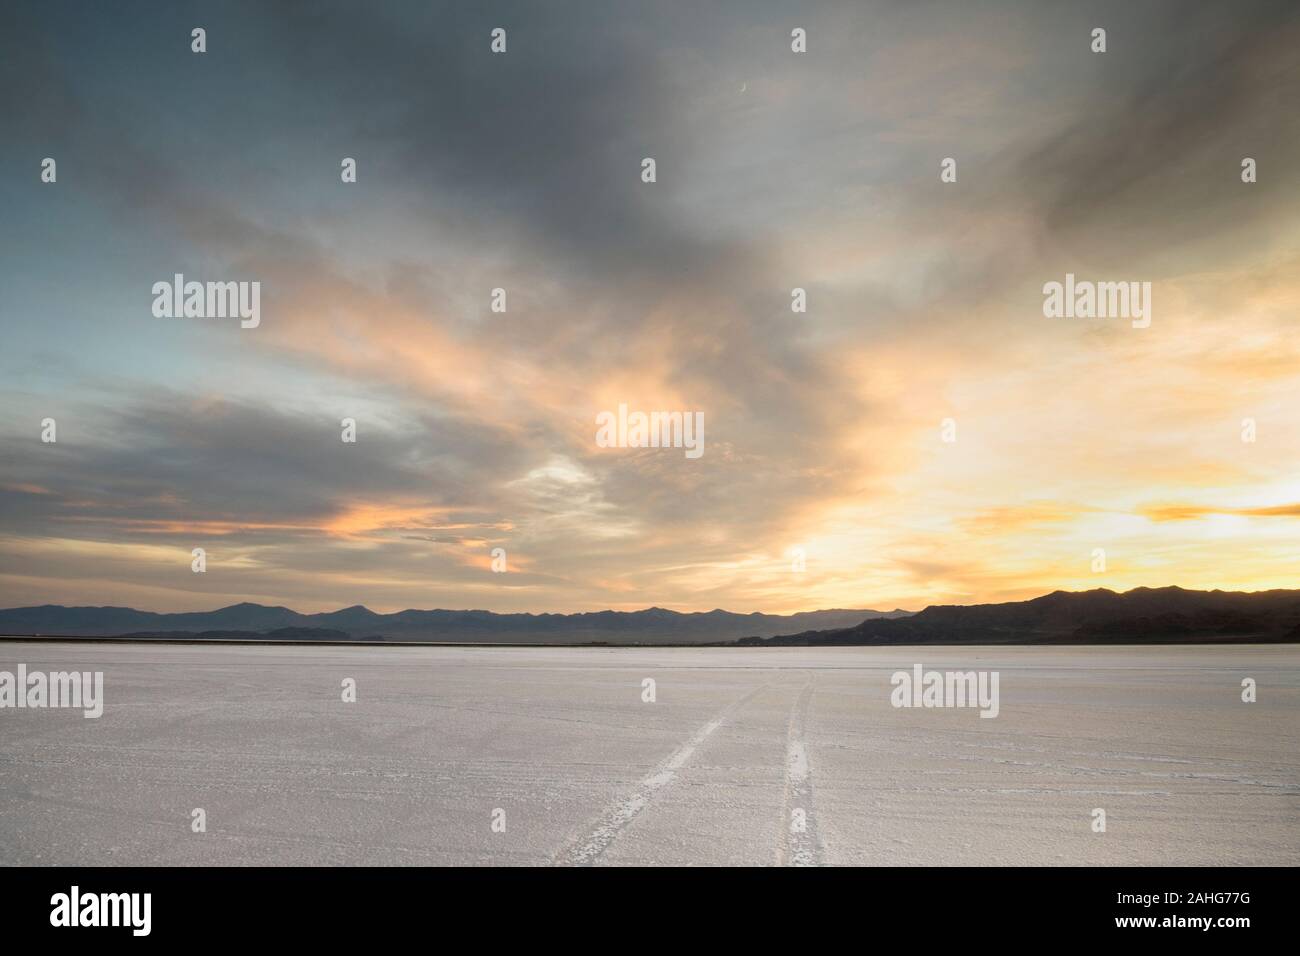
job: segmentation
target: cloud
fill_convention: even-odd
[[[1069,7],[804,6],[810,53],[789,54],[790,10],[779,4],[721,3],[676,18],[632,1],[554,9],[531,4],[316,4],[22,8],[7,36],[0,99],[16,147],[0,163],[11,222],[34,250],[7,256],[6,458],[0,464],[0,599],[137,596],[174,608],[210,593],[305,606],[442,604],[561,610],[649,604],[775,610],[1005,597],[1064,585],[1096,545],[1146,556],[1117,564],[1136,583],[1190,583],[1210,561],[1173,519],[1204,496],[1243,520],[1284,500],[1296,376],[1290,323],[1297,300],[1296,125],[1280,121],[1297,97],[1297,15],[1284,3],[1103,5],[1111,51],[1088,53],[1089,20]],[[174,272],[261,280],[264,324],[252,334],[211,323],[151,320],[144,290]],[[1042,320],[1040,286],[1066,272],[1155,282],[1156,317],[1145,335],[1115,324]],[[618,406],[705,413],[706,456],[595,447],[595,415]],[[1282,551],[1268,536],[1240,531],[1241,574],[1268,578]],[[220,573],[195,581],[185,556],[199,538],[223,554]],[[34,181],[32,156],[60,154],[58,191]],[[211,52],[191,55],[187,35],[201,10]],[[509,550],[511,575],[484,573],[488,547]],[[32,422],[58,417],[60,443],[37,444]],[[1247,449],[1236,434],[1244,416],[1258,420],[1261,440]],[[811,562],[802,576],[790,572],[789,549],[803,541]],[[1239,182],[1241,155],[1260,159],[1260,183]],[[506,25],[510,52],[490,54],[487,31]],[[939,159],[958,158],[958,184],[938,183]],[[358,418],[358,445],[339,442],[340,417]],[[341,157],[358,159],[359,182],[339,183]],[[658,159],[659,182],[640,182],[641,157]],[[792,287],[808,289],[809,313],[790,312]],[[937,440],[945,417],[959,423],[954,446]],[[508,290],[506,314],[487,308],[495,287]]]
[[[1194,520],[1216,515],[1231,515],[1249,517],[1280,517],[1289,518],[1300,517],[1300,503],[1290,503],[1278,505],[1257,507],[1219,507],[1183,504],[1165,504],[1148,506],[1142,509],[1143,514],[1155,521],[1171,521]]]

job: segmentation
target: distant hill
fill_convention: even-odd
[[[767,638],[757,635],[739,641],[741,645],[765,646],[961,644],[1156,644],[1183,643],[1300,643],[1300,590],[1277,590],[1258,592],[1191,591],[1176,587],[1153,588],[1138,588],[1121,594],[1104,588],[1082,592],[1057,591],[1028,601],[966,606],[936,605],[904,618],[867,620],[849,628],[815,629]]]
[[[183,637],[242,639],[365,640],[548,644],[555,643],[668,644],[728,643],[748,635],[767,636],[799,630],[850,628],[868,618],[904,616],[910,612],[836,609],[796,613],[792,615],[740,614],[724,611],[683,613],[657,608],[630,612],[604,611],[574,614],[502,614],[481,610],[409,610],[382,615],[359,605],[325,613],[301,614],[285,607],[242,603],[211,611],[163,614],[118,607],[68,607],[48,605],[0,610],[0,635],[156,638]],[[323,631],[322,636],[292,638],[284,629]]]
[[[205,612],[161,614],[127,608],[42,606],[0,610],[0,634],[28,636],[121,637],[136,639],[269,640],[561,644],[735,644],[750,646],[993,644],[1300,643],[1300,589],[1253,592],[1196,591],[1168,587],[1119,593],[1106,589],[1077,592],[1058,591],[1027,601],[965,606],[935,605],[918,612],[832,609],[786,615],[740,614],[724,611],[684,613],[658,608],[630,612],[604,611],[574,614],[502,614],[481,610],[410,610],[381,615],[360,605],[318,614],[301,614],[285,607],[244,603]]]

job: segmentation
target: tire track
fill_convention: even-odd
[[[816,822],[812,801],[812,786],[806,739],[807,716],[814,690],[815,677],[811,675],[796,700],[790,715],[787,738],[784,814],[782,829],[783,837],[777,849],[777,866],[818,866],[824,863],[824,852]]]
[[[763,690],[772,685],[768,682],[749,691],[700,728],[651,773],[642,779],[630,796],[609,809],[591,833],[558,854],[553,861],[556,865],[581,866],[593,864],[650,802],[655,795],[676,780],[677,773],[694,755],[697,749],[737,710]]]

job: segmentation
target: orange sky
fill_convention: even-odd
[[[74,31],[30,45],[22,68],[56,100],[15,106],[15,150],[29,166],[52,150],[68,158],[58,184],[11,187],[12,226],[29,239],[4,259],[4,451],[0,466],[0,604],[113,604],[186,611],[246,600],[313,611],[351,605],[556,611],[647,607],[775,612],[1017,600],[1060,588],[1163,586],[1252,590],[1293,586],[1300,552],[1300,339],[1299,27],[1290,13],[1267,25],[1212,9],[1181,17],[1117,5],[1108,17],[1111,50],[1094,55],[1078,17],[1030,4],[1012,14],[953,4],[944,17],[891,8],[810,13],[808,54],[790,54],[780,11],[710,12],[691,29],[632,7],[558,23],[521,13],[517,58],[460,54],[456,32],[419,16],[359,33],[327,13],[274,64],[254,53],[278,28],[274,11],[245,12],[228,82],[148,57],[149,34],[120,38],[143,58],[131,73],[77,53],[91,39]],[[152,317],[150,284],[176,273],[262,282],[262,324]],[[706,451],[598,447],[595,416],[619,407],[704,413]],[[1152,283],[1151,326],[1119,318],[1044,318],[1043,286],[1065,278]],[[181,144],[169,139],[170,99],[205,102],[209,122]],[[340,183],[337,155],[358,156],[359,182]],[[357,444],[339,441],[343,417],[358,421]],[[641,158],[657,158],[657,182],[641,182]],[[58,442],[39,441],[44,418],[58,420]],[[790,311],[792,288],[807,290],[807,313]],[[943,158],[957,159],[957,182],[940,181]],[[207,550],[207,572],[191,572],[192,548]],[[1258,182],[1243,183],[1240,162],[1257,159]],[[494,288],[507,290],[507,312],[490,310]]]

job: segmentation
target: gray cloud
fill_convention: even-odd
[[[501,507],[500,483],[540,457],[495,432],[461,421],[422,416],[393,425],[359,419],[357,444],[342,443],[338,418],[272,409],[238,399],[199,399],[163,393],[131,396],[108,412],[82,408],[74,416],[83,441],[67,434],[53,446],[11,436],[4,478],[10,486],[36,485],[49,492],[0,491],[0,509],[8,529],[32,531],[63,522],[89,531],[100,518],[114,537],[138,540],[158,533],[133,530],[129,522],[221,522],[294,525],[321,522],[363,502],[419,499],[431,508],[461,509],[468,514]]]
[[[171,360],[238,373],[245,353],[311,375],[318,409],[281,406],[282,395],[205,402],[202,389],[163,391],[149,378],[112,389],[94,414],[87,406],[96,357],[44,342],[40,388],[63,399],[92,440],[38,448],[21,441],[0,470],[0,512],[13,532],[136,542],[174,536],[130,522],[247,522],[228,543],[253,549],[286,594],[310,591],[290,575],[355,569],[358,553],[303,545],[354,501],[416,501],[447,512],[449,526],[396,527],[363,555],[368,572],[403,576],[425,559],[443,582],[463,581],[453,552],[465,538],[509,537],[533,563],[519,582],[598,602],[600,579],[653,582],[653,568],[727,560],[783,542],[818,502],[871,495],[909,448],[868,442],[915,413],[868,396],[866,357],[895,343],[972,356],[1015,349],[1016,297],[1065,265],[1139,264],[1158,275],[1175,247],[1189,260],[1224,261],[1219,229],[1252,230],[1262,244],[1289,220],[1291,206],[1239,188],[1240,155],[1258,156],[1262,174],[1294,192],[1297,125],[1288,122],[1299,76],[1295,6],[1280,3],[1097,5],[714,4],[676,11],[635,3],[411,4],[18,4],[4,40],[0,107],[17,149],[0,161],[6,179],[32,182],[32,155],[59,152],[67,235],[86,229],[102,247],[148,238],[150,250],[125,256],[135,284],[87,293],[128,315],[142,278],[190,265],[260,277],[266,285],[267,333],[233,344],[198,331],[182,344],[132,340],[150,374]],[[592,381],[620,378],[633,390],[671,393],[706,413],[708,454],[699,468],[672,454],[602,454],[592,446]],[[340,446],[334,400],[342,392],[391,414],[363,422],[360,446]],[[13,186],[15,237],[49,222],[46,195]],[[937,160],[960,156],[961,188],[936,189]],[[791,25],[808,26],[814,50],[804,59],[787,54]],[[488,288],[510,287],[510,316],[483,315]],[[54,256],[52,288],[77,287],[78,264]],[[535,477],[555,459],[582,472],[580,482]],[[340,190],[340,156],[358,156],[362,181]],[[1111,53],[1087,54],[1087,29],[1108,26]],[[790,315],[791,286],[809,287],[812,314]],[[210,53],[189,54],[189,27],[208,27]],[[509,29],[509,54],[489,54],[488,31]],[[660,183],[639,182],[639,160],[658,159]]]

